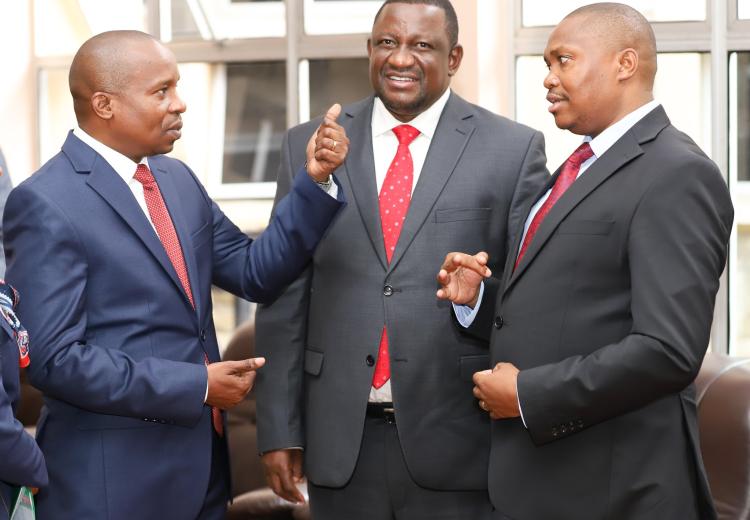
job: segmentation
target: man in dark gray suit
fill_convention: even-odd
[[[641,13],[621,4],[606,3],[583,7],[568,15],[551,34],[544,55],[550,71],[544,82],[557,126],[585,136],[584,142],[538,195],[512,247],[500,280],[488,281],[482,295],[478,283],[485,273],[486,255],[449,254],[438,277],[443,286],[437,295],[479,310],[474,318],[458,318],[476,335],[490,341],[493,370],[476,373],[474,394],[493,420],[489,478],[490,494],[498,519],[571,519],[704,520],[716,518],[701,458],[693,381],[699,369],[709,341],[715,297],[725,263],[734,210],[721,172],[688,136],[674,128],[652,94],[656,65],[656,46],[652,29]],[[504,250],[489,250],[502,259]]]
[[[489,421],[471,397],[472,373],[490,366],[485,344],[460,334],[447,319],[451,306],[434,298],[436,284],[430,267],[443,258],[447,248],[508,250],[511,231],[522,225],[522,209],[547,179],[542,134],[470,104],[450,91],[448,83],[459,67],[463,53],[454,10],[447,0],[388,0],[376,17],[368,47],[374,96],[344,108],[339,120],[350,140],[348,160],[337,172],[349,201],[321,243],[308,271],[276,302],[259,310],[257,318],[257,352],[269,361],[257,378],[259,442],[271,487],[285,499],[302,500],[293,483],[300,477],[303,454],[313,516],[318,519],[482,519],[490,515],[486,481],[489,446]],[[284,141],[277,200],[288,191],[294,173],[304,162],[304,145],[318,123],[312,122],[291,129]]]

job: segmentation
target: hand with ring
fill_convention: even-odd
[[[327,182],[330,176],[344,161],[348,153],[349,140],[343,127],[336,122],[341,112],[340,104],[334,104],[329,109],[318,128],[309,140],[306,151],[307,161],[307,172],[314,181],[321,183]]]

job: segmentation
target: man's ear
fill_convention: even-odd
[[[463,47],[459,44],[458,44],[452,48],[449,55],[449,76],[453,76],[458,70],[460,66],[463,56]]]
[[[617,79],[621,81],[626,80],[634,76],[638,69],[639,63],[639,57],[637,51],[632,48],[626,48],[618,53],[617,57],[618,61],[618,66]]]
[[[91,97],[91,102],[92,110],[99,118],[107,120],[111,119],[113,116],[113,102],[111,94],[104,92],[95,92]]]

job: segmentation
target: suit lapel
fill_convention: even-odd
[[[507,291],[523,273],[543,248],[546,243],[562,221],[578,204],[599,187],[602,183],[628,163],[643,153],[640,145],[645,142],[654,139],[662,129],[668,125],[669,121],[662,107],[657,107],[627,132],[609,149],[588,168],[571,186],[551,209],[539,227],[522,260],[515,271],[511,275],[504,287],[503,292]],[[509,256],[513,255],[516,251],[510,251]]]
[[[196,313],[201,317],[201,302],[200,285],[197,280],[199,274],[192,241],[189,231],[186,227],[186,220],[184,216],[183,206],[172,177],[166,167],[161,157],[153,157],[148,160],[153,169],[152,173],[156,180],[178,236],[187,269]],[[180,289],[189,303],[187,296],[180,282]]]
[[[129,188],[122,179],[103,158],[87,145],[74,136],[71,131],[63,146],[63,151],[70,160],[75,170],[79,173],[88,174],[87,183],[122,219],[138,237],[150,253],[155,258],[178,289],[184,294],[182,286],[162,244],[146,216],[138,204]]]
[[[521,214],[525,216],[515,235],[507,256],[502,276],[502,283],[501,287],[507,286],[509,280],[512,275],[516,259],[520,248],[526,221],[533,207],[547,191],[551,189],[559,174],[560,170],[559,168],[549,179],[547,183],[530,199],[527,206]]]
[[[471,121],[473,115],[470,105],[452,93],[441,116],[430,144],[425,161],[412,195],[411,203],[388,270],[392,271],[396,267],[427,218],[454,170],[475,128]]]
[[[356,150],[356,153],[350,153],[346,160],[344,165],[349,184],[363,223],[378,258],[385,270],[389,266],[386,258],[379,211],[378,196],[372,144],[372,131],[371,126],[373,98],[371,97],[366,100],[357,104],[346,112],[347,119],[344,123],[350,142],[350,150]]]

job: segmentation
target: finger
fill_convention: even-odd
[[[336,167],[343,162],[339,156],[340,150],[333,151],[327,148],[323,148],[315,151],[315,159],[320,162],[325,163],[331,168]]]
[[[293,450],[299,453],[293,453],[291,458],[292,460],[292,472],[295,482],[301,482],[304,477],[302,469],[302,454],[301,450]]]
[[[455,271],[456,267],[457,267],[453,260],[456,255],[462,255],[463,253],[452,252],[447,254],[442,265],[441,264],[441,269],[447,272],[451,272]]]
[[[484,400],[479,400],[478,403],[479,406],[482,410],[487,411],[488,411],[487,406]]]
[[[278,473],[267,473],[267,481],[269,485],[275,494],[283,498],[283,491]]]
[[[283,491],[283,496],[288,500],[295,503],[304,502],[304,498],[298,489],[294,481],[291,468],[287,468],[279,474]]]
[[[474,386],[473,389],[473,393],[474,397],[480,400],[484,400],[484,395],[482,391],[479,386]]]
[[[243,372],[247,372],[254,371],[260,368],[265,365],[266,360],[262,357],[256,357],[238,361],[239,364],[238,371]]]
[[[336,103],[329,108],[324,117],[324,123],[327,119],[330,122],[335,122],[339,116],[341,112],[342,108],[340,104]]]
[[[502,418],[501,416],[496,414],[495,412],[491,411],[489,413],[490,418],[494,420],[500,419]]]
[[[479,384],[483,379],[486,376],[491,374],[493,370],[487,369],[485,370],[479,371],[474,373],[472,378],[475,385],[479,385]]]
[[[493,373],[498,371],[502,369],[505,364],[506,363],[499,362],[493,367],[492,371]]]
[[[475,272],[481,276],[486,277],[490,276],[491,272],[489,268],[479,262],[475,256],[464,254],[466,253],[455,253],[450,260],[454,270],[460,266]]]
[[[475,256],[476,260],[482,265],[486,265],[489,259],[489,254],[483,251],[479,251]]]

